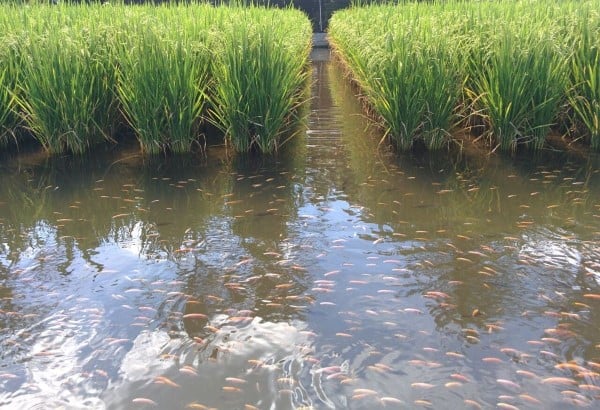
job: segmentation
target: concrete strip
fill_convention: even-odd
[[[328,38],[327,40],[327,35],[328,34],[319,32],[320,33],[313,33],[313,48],[327,48],[329,47]]]

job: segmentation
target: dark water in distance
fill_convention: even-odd
[[[419,155],[397,154],[378,146],[380,135],[370,129],[337,66],[326,61],[316,61],[308,131],[292,150],[273,159],[228,159],[221,148],[212,148],[206,156],[141,158],[134,147],[80,159],[27,154],[1,160],[0,174],[0,407],[15,409],[82,408],[88,409],[185,408],[253,409],[496,408],[597,408],[600,396],[600,158],[544,152],[542,156],[517,158],[458,151]]]

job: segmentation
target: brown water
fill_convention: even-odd
[[[153,408],[285,409],[464,408],[545,408],[597,407],[600,397],[600,166],[599,156],[577,157],[544,151],[540,158],[511,158],[464,152],[416,155],[394,154],[378,146],[380,135],[370,131],[336,65],[315,60],[313,97],[306,138],[277,159],[228,159],[219,147],[210,149],[206,157],[141,158],[135,149],[101,153],[82,159],[26,154],[2,159],[0,169],[0,406],[12,409],[120,409]]]

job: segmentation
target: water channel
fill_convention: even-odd
[[[53,157],[33,152],[2,158],[0,168],[0,407],[14,409],[249,409],[506,408],[560,409],[599,406],[600,390],[600,158],[596,155],[545,151],[539,156],[488,155],[467,147],[435,154],[397,154],[380,145],[381,135],[369,125],[340,70],[322,49],[313,61],[313,98],[306,136],[276,158],[228,158],[222,147],[211,147],[205,156],[142,158],[135,147],[108,150],[85,158]]]

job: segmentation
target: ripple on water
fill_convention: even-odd
[[[243,323],[234,317],[218,314],[207,324],[214,330],[206,337],[195,341],[174,339],[163,332],[153,333],[143,332],[135,339],[120,368],[120,380],[107,390],[102,396],[109,407],[124,408],[136,397],[149,398],[165,409],[171,406],[182,407],[194,403],[210,406],[237,408],[250,404],[262,408],[287,408],[311,405],[311,400],[298,376],[313,358],[312,335],[303,323],[277,323],[264,321],[257,317],[251,318]]]

